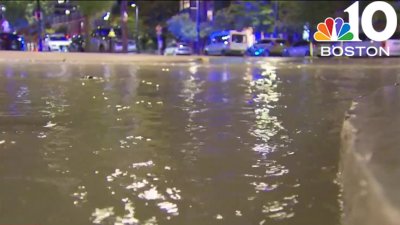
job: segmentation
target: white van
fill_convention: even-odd
[[[244,32],[235,31],[231,30],[232,31],[226,31],[214,33],[210,35],[208,44],[205,46],[204,53],[207,55],[239,55],[243,56],[246,51],[248,47],[248,42],[246,33]]]

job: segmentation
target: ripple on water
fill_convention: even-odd
[[[129,165],[126,170],[117,168],[106,177],[106,181],[109,182],[110,186],[108,186],[112,196],[116,197],[123,193],[133,197],[131,197],[122,199],[127,212],[125,215],[120,215],[116,212],[112,211],[109,207],[104,210],[98,210],[93,212],[93,221],[110,221],[114,224],[157,224],[157,218],[153,217],[146,220],[140,220],[135,217],[132,202],[134,202],[136,206],[139,205],[146,207],[150,205],[156,206],[160,211],[165,213],[167,219],[173,216],[178,216],[179,212],[178,203],[181,199],[181,191],[175,187],[169,187],[161,188],[168,182],[163,180],[155,174],[155,163],[151,160],[148,161],[136,162]],[[134,139],[134,136],[128,136],[127,139]],[[163,171],[167,168],[171,169],[169,166],[165,166]],[[127,208],[132,207],[131,210],[127,210]],[[100,222],[102,225],[104,222]],[[118,194],[115,193],[117,190]]]
[[[285,199],[282,201],[273,201],[269,202],[265,205],[263,205],[262,212],[262,213],[266,215],[270,218],[276,220],[281,220],[293,217],[294,215],[293,208],[293,204],[297,203],[297,201],[286,201]]]
[[[169,214],[174,216],[178,216],[179,214],[177,205],[173,203],[165,201],[166,202],[161,202],[157,204],[160,208],[162,210]]]
[[[74,192],[72,195],[73,199],[75,199],[73,203],[75,204],[73,205],[81,206],[82,204],[87,202],[87,196],[88,192],[86,190],[85,186],[78,186],[78,191]]]
[[[142,188],[149,184],[149,182],[145,179],[144,179],[140,181],[134,182],[131,184],[127,186],[126,185],[126,189],[129,189],[127,190],[131,189],[136,192],[137,190]]]
[[[105,208],[96,208],[94,212],[92,214],[92,222],[96,224],[101,224],[105,219],[110,217],[114,215],[115,214],[114,209],[114,207],[107,207]]]
[[[134,163],[130,166],[133,168],[147,167],[154,166],[154,165],[153,161],[149,160],[150,161],[135,163]]]
[[[279,178],[287,175],[290,171],[280,160],[284,154],[287,155],[287,151],[282,151],[282,144],[279,142],[284,142],[290,139],[285,133],[285,129],[282,124],[274,113],[274,109],[278,106],[281,95],[278,90],[278,85],[281,83],[276,74],[275,67],[266,64],[261,66],[261,74],[254,80],[249,80],[249,91],[253,97],[252,102],[255,118],[254,124],[249,131],[252,135],[256,137],[257,141],[251,149],[260,156],[252,163],[253,173],[244,174],[246,177],[254,179],[250,183],[254,188],[256,195],[249,197],[248,200],[252,201],[261,198],[257,195],[263,195],[263,198],[271,192],[277,193],[281,193],[280,188],[282,183]],[[294,213],[293,207],[297,202],[297,196],[290,196],[278,201],[274,198],[266,202],[262,205],[261,212],[267,216],[271,220],[281,220],[293,217]],[[258,223],[264,224],[268,223],[266,218]]]
[[[278,184],[269,184],[262,182],[256,183],[258,182],[252,182],[251,184],[254,186],[257,191],[267,191],[265,192],[271,191],[277,188],[278,186]]]
[[[165,198],[164,196],[157,191],[157,187],[153,187],[147,190],[146,190],[138,195],[139,198],[147,200],[158,200],[156,199],[164,200]]]

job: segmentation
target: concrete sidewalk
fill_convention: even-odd
[[[81,53],[69,52],[65,53],[57,52],[29,52],[7,51],[0,51],[0,61],[30,62],[40,63],[53,62],[60,62],[83,63],[123,63],[146,62],[172,62],[208,62],[208,57],[195,55],[189,56],[169,56],[142,54],[131,54],[109,53]]]

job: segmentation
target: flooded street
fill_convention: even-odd
[[[388,67],[371,59],[325,60],[247,60],[232,58],[209,63],[162,63],[126,65],[108,64],[44,64],[22,63],[0,64],[0,225],[84,225],[88,224],[193,225],[337,225],[341,223],[340,189],[336,181],[339,160],[340,132],[345,112],[354,98],[400,80],[400,67]]]

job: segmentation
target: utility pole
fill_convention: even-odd
[[[122,0],[121,3],[121,24],[122,36],[123,52],[126,53],[128,52],[128,35],[127,22],[128,18],[127,9],[127,0]]]
[[[200,54],[201,50],[200,49],[200,4],[199,0],[196,0],[196,50],[197,54]]]
[[[137,53],[140,53],[140,46],[139,29],[139,7],[140,6],[136,5],[135,10],[135,25],[136,33],[135,31],[136,35],[136,41],[135,39],[136,45]]]
[[[135,38],[136,50],[137,53],[140,53],[140,46],[139,29],[139,6],[137,4],[133,3],[132,2],[130,6],[133,8],[135,8],[135,36],[134,34]]]
[[[37,5],[36,14],[35,12],[38,22],[38,50],[40,53],[43,49],[42,42],[42,15],[40,3],[40,0],[36,0]]]

